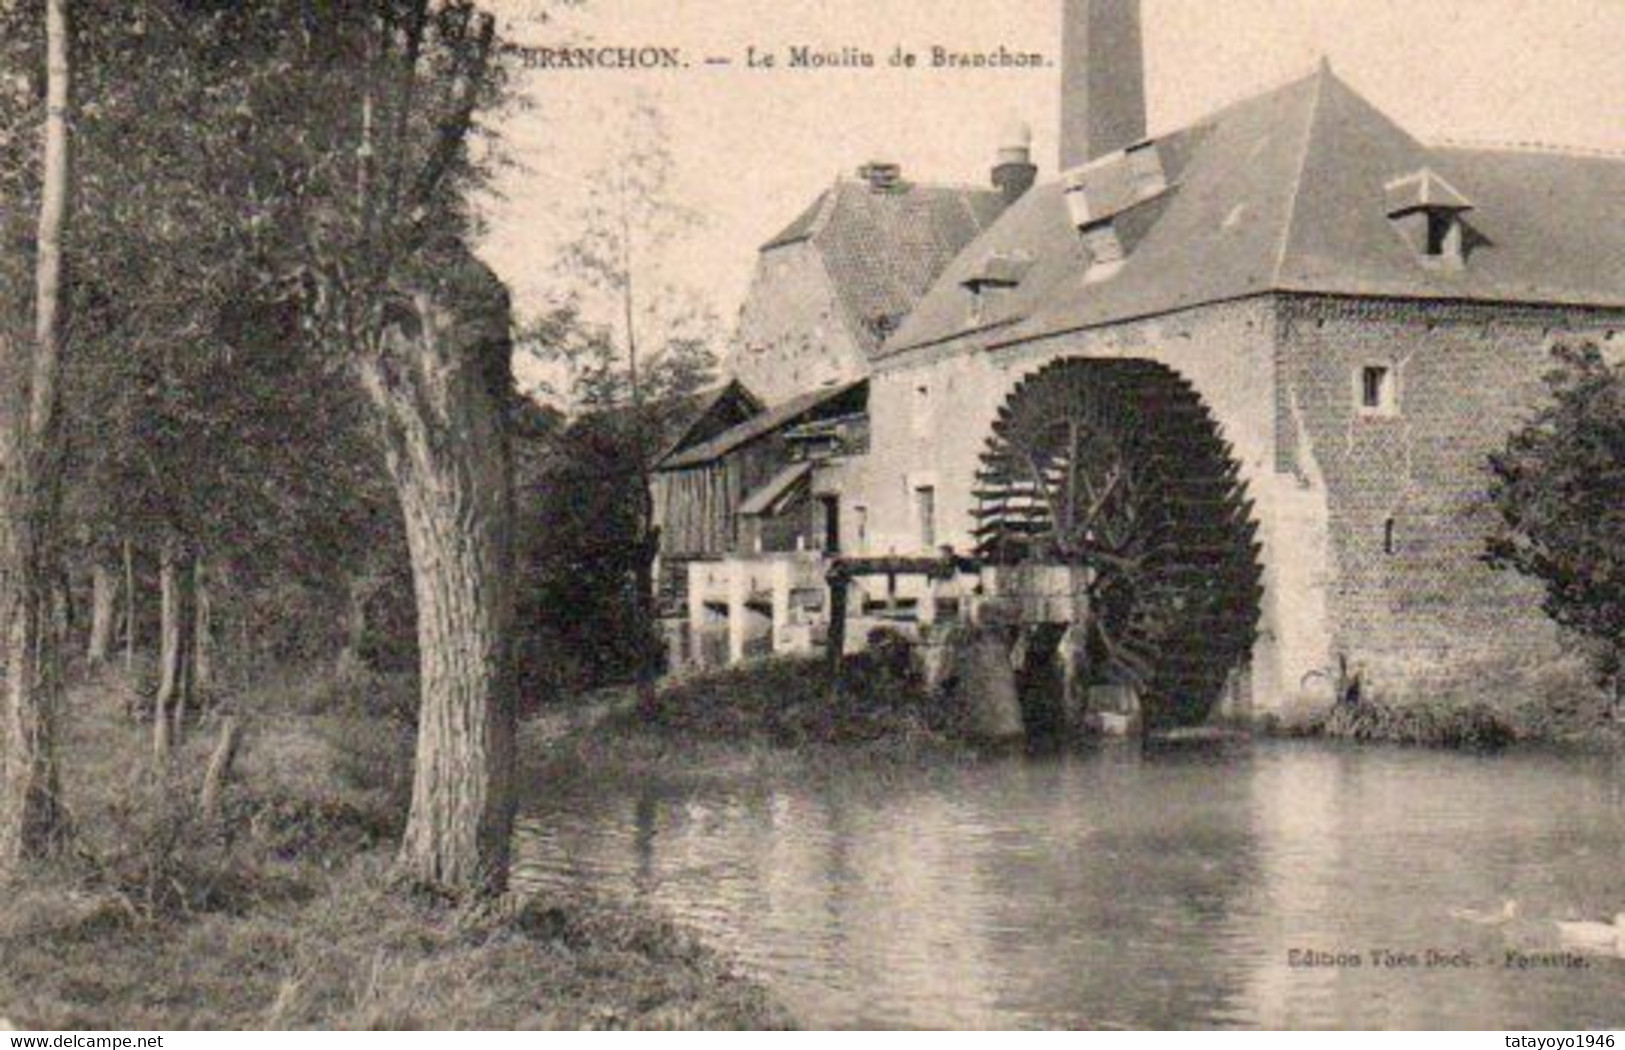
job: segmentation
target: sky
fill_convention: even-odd
[[[1002,130],[1019,120],[1031,125],[1042,178],[1055,174],[1061,0],[594,0],[559,15],[548,0],[494,0],[510,39],[535,49],[572,44],[679,47],[690,68],[638,71],[532,69],[518,82],[526,106],[506,117],[501,129],[515,164],[501,176],[482,253],[511,285],[521,317],[543,308],[564,287],[554,268],[559,246],[571,239],[588,184],[617,148],[617,132],[633,99],[646,98],[665,114],[676,171],[673,194],[703,221],[664,257],[666,274],[697,288],[730,323],[747,289],[757,247],[789,222],[837,177],[872,159],[893,160],[918,181],[985,183]],[[1151,134],[1183,126],[1228,103],[1308,73],[1323,55],[1343,79],[1423,141],[1531,142],[1625,153],[1625,0],[1143,0]],[[887,58],[899,46],[928,60],[932,49],[1041,53],[1047,64],[1028,69],[946,70],[889,68]],[[782,66],[792,46],[870,51],[879,68],[789,69]],[[745,68],[750,47],[780,59],[775,69]],[[712,56],[731,58],[731,66],[706,66]]]

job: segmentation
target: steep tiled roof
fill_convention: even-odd
[[[991,255],[1027,253],[1034,261],[1022,283],[976,314],[975,344],[994,345],[1273,290],[1357,295],[1625,306],[1625,162],[1605,158],[1425,147],[1369,104],[1323,65],[1314,75],[1221,110],[1207,120],[1157,140],[1171,191],[1118,217],[1134,243],[1120,270],[1100,280],[1085,281],[1088,260],[1056,182],[1034,188],[954,261],[882,350],[881,355],[970,335],[971,312],[963,281]],[[1467,265],[1455,269],[1426,266],[1392,224],[1387,208],[1390,183],[1429,168],[1470,203]]]
[[[994,222],[1003,209],[1002,195],[993,189],[903,183],[892,189],[876,190],[863,180],[841,179],[763,248],[764,252],[809,241],[822,257],[853,336],[867,351],[877,348],[884,334],[892,332],[961,250]]]
[[[713,461],[741,447],[786,427],[805,421],[824,410],[846,411],[853,407],[852,402],[866,402],[867,379],[853,383],[818,389],[799,396],[774,407],[702,443],[677,451],[659,464],[656,470],[665,471],[694,467]]]

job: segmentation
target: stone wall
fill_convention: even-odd
[[[1266,574],[1261,634],[1247,679],[1254,711],[1270,710],[1301,696],[1328,699],[1339,656],[1346,656],[1374,687],[1391,694],[1416,694],[1480,661],[1539,659],[1552,653],[1556,638],[1534,587],[1479,560],[1492,513],[1486,503],[1487,459],[1541,398],[1550,345],[1561,339],[1593,339],[1613,354],[1625,314],[1572,309],[1281,296],[1262,296],[993,350],[954,343],[881,362],[870,389],[873,454],[848,466],[844,503],[861,507],[867,524],[864,553],[924,553],[914,490],[934,488],[936,541],[966,553],[972,548],[972,484],[993,418],[1020,378],[1063,356],[1144,357],[1170,366],[1191,382],[1214,414],[1241,467],[1260,527]],[[1395,395],[1390,411],[1362,411],[1361,372],[1367,365],[1388,368]]]
[[[1277,408],[1282,470],[1324,480],[1329,514],[1332,643],[1381,690],[1414,693],[1476,661],[1539,658],[1553,651],[1555,632],[1540,611],[1537,588],[1511,574],[1491,570],[1479,560],[1493,513],[1486,501],[1487,459],[1541,398],[1550,345],[1559,339],[1591,337],[1605,344],[1622,318],[1578,309],[1283,296],[1278,306],[1282,377]],[[1395,385],[1392,411],[1361,410],[1360,372],[1369,365],[1389,368]]]
[[[870,553],[921,553],[922,546],[913,491],[924,484],[935,487],[937,539],[967,553],[972,548],[973,479],[995,415],[1020,379],[1058,358],[1069,356],[1145,358],[1165,363],[1190,381],[1215,415],[1241,466],[1256,508],[1266,568],[1262,628],[1249,681],[1255,704],[1269,708],[1298,693],[1307,675],[1328,669],[1331,656],[1327,611],[1326,505],[1324,488],[1281,466],[1277,447],[1276,314],[1269,299],[1257,298],[1193,309],[1132,323],[1062,335],[992,352],[954,344],[884,362],[872,380],[870,402],[873,449],[852,500],[868,505]]]
[[[763,253],[742,311],[736,341],[728,365],[728,373],[770,405],[823,386],[860,379],[867,370],[866,355],[850,332],[821,256],[809,242],[780,247]]]

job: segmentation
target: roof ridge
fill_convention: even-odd
[[[996,194],[1001,192],[997,187],[966,181],[944,181],[920,180],[909,178],[905,175],[898,184],[887,192],[899,192],[918,189],[944,191],[960,193]],[[865,187],[869,185],[864,179],[851,175],[841,174],[836,177],[836,184],[842,186]]]
[[[867,344],[868,333],[864,330],[861,309],[853,300],[852,292],[847,283],[840,280],[832,268],[826,252],[819,250],[814,252],[815,263],[823,273],[836,305],[839,316],[835,320],[845,328],[854,345],[867,356]]]
[[[839,196],[843,185],[838,177],[836,183],[824,194],[817,214],[809,226],[807,236],[809,240],[816,240],[828,227],[831,217],[839,205]]]
[[[1270,278],[1272,284],[1279,285],[1282,281],[1295,230],[1298,224],[1299,205],[1306,171],[1325,100],[1325,86],[1327,79],[1333,76],[1329,63],[1322,59],[1308,79],[1313,79],[1313,96],[1309,103],[1302,145],[1293,174],[1291,192]]]
[[[1447,136],[1424,141],[1423,145],[1431,149],[1464,149],[1565,156],[1625,159],[1625,149],[1615,149],[1533,141],[1514,141],[1483,138],[1460,138]]]

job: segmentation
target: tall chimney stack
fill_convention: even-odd
[[[1139,0],[1065,0],[1062,55],[1061,168],[1067,170],[1145,139],[1147,126],[1143,47]]]

